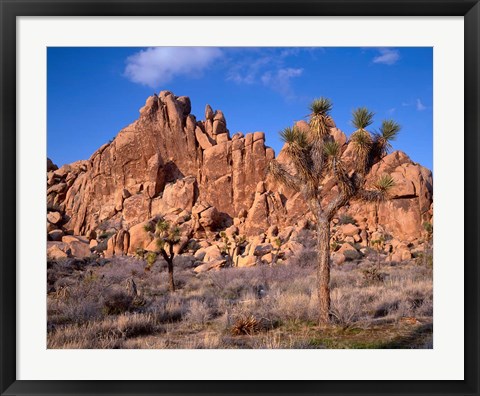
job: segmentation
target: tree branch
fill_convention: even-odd
[[[319,138],[315,138],[312,143],[310,153],[313,165],[313,173],[317,180],[318,184],[321,180],[323,175],[322,174],[324,166],[325,159],[324,154],[324,143],[323,139]]]
[[[301,148],[292,146],[287,146],[287,152],[289,156],[297,171],[298,176],[301,180],[299,182],[314,185],[318,182],[314,170],[314,165],[311,157],[307,154],[306,149]]]
[[[345,195],[349,196],[353,195],[355,191],[355,187],[351,180],[348,176],[346,172],[342,161],[338,158],[334,158],[332,161],[332,172],[334,177],[337,181],[340,189]]]
[[[161,248],[160,251],[160,253],[165,260],[166,261],[168,262],[169,259],[167,254],[165,250],[163,249],[165,248]]]
[[[269,173],[273,176],[275,180],[279,181],[287,187],[296,190],[298,190],[302,184],[299,178],[292,175],[286,170],[284,166],[274,159],[270,161],[268,168]]]
[[[167,240],[169,252],[170,260],[173,260],[174,255],[173,250],[173,243],[174,245],[173,241],[169,240]]]
[[[340,194],[328,204],[324,211],[325,215],[329,222],[330,221],[331,221],[333,217],[340,208],[347,204],[349,200],[351,197],[343,192],[340,192]]]

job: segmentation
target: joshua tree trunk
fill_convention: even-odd
[[[173,292],[175,291],[175,287],[173,273],[173,258],[169,258],[167,261],[168,270],[169,278],[169,289],[172,293]]]
[[[169,278],[169,288],[171,292],[175,292],[175,287],[173,273],[173,257],[174,259],[173,244],[169,242],[169,255],[167,261],[168,270]]]
[[[330,265],[329,261],[330,251],[330,225],[328,219],[322,217],[317,218],[317,241],[318,263],[317,273],[319,305],[320,306],[319,315],[319,325],[326,325],[329,323],[330,309],[330,289],[329,285],[330,281]]]
[[[174,293],[175,289],[174,279],[173,272],[173,260],[174,256],[172,243],[171,245],[170,243],[168,249],[169,253],[168,255],[164,247],[160,251],[164,259],[167,263],[168,272],[169,278],[169,290]]]

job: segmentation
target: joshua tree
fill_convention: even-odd
[[[331,128],[334,124],[329,114],[332,108],[332,102],[326,98],[314,99],[310,106],[309,125],[308,131],[296,126],[284,129],[280,134],[285,144],[285,151],[295,168],[295,173],[291,174],[278,161],[272,160],[269,165],[269,172],[284,185],[301,192],[316,220],[317,226],[319,316],[319,323],[324,326],[330,322],[330,265],[329,261],[330,251],[330,223],[337,211],[351,200],[359,199],[371,202],[377,202],[387,199],[389,189],[395,185],[391,176],[383,175],[375,182],[367,185],[367,176],[373,165],[381,160],[391,148],[390,142],[395,139],[400,129],[400,125],[390,119],[383,122],[379,132],[371,133],[365,129],[372,124],[374,114],[365,108],[359,108],[353,111],[353,124],[356,128],[349,139],[354,161],[347,167],[342,158],[342,149],[331,134]]]
[[[219,235],[220,235],[222,242],[218,247],[222,255],[226,258],[228,267],[237,266],[238,258],[238,253],[241,246],[245,244],[247,238],[244,236],[233,235],[231,238],[227,235],[225,231],[221,231]],[[233,263],[233,257],[237,254],[237,262]]]
[[[181,233],[179,227],[173,226],[169,222],[162,218],[159,218],[154,228],[149,222],[145,227],[145,231],[153,233],[156,240],[158,251],[167,263],[169,278],[169,290],[173,292],[175,291],[175,286],[173,272],[173,263],[174,255],[173,246],[180,242],[180,235]]]
[[[377,268],[380,268],[380,252],[384,249],[385,243],[385,237],[382,233],[378,239],[372,240],[370,241],[371,245],[375,248],[376,252],[376,260]]]
[[[274,239],[273,244],[274,245],[272,251],[273,255],[271,264],[270,265],[272,266],[276,264],[280,255],[280,253],[282,245],[282,240],[278,237]]]

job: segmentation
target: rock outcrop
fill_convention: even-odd
[[[106,255],[135,254],[138,249],[148,249],[153,240],[144,230],[146,223],[159,214],[178,224],[186,238],[207,238],[219,231],[228,228],[232,234],[245,235],[252,240],[267,233],[261,242],[257,241],[251,255],[244,252],[238,254],[238,265],[247,266],[274,255],[272,228],[278,236],[290,230],[286,242],[290,237],[293,225],[302,223],[301,228],[305,228],[311,217],[301,195],[270,179],[266,174],[266,167],[275,154],[273,150],[265,145],[265,134],[261,132],[230,134],[224,114],[219,110],[215,111],[207,104],[203,121],[199,121],[191,113],[190,99],[184,96],[178,97],[167,90],[148,98],[138,120],[125,128],[110,142],[100,147],[88,160],[80,161],[57,168],[52,161],[47,160],[47,230],[53,256],[70,255],[75,249],[82,255],[86,254],[84,242],[61,242],[66,235],[83,235],[94,241],[89,248],[104,251]],[[402,242],[409,243],[422,236],[422,222],[431,221],[433,208],[432,176],[430,171],[410,160],[406,154],[397,151],[388,155],[372,169],[370,182],[383,173],[390,173],[396,181],[391,201],[375,205],[353,202],[338,215],[347,213],[355,219],[356,225],[338,227],[338,235],[347,242],[367,245],[373,234],[380,229]],[[344,161],[350,162],[351,151],[344,133],[332,125],[331,134],[342,148]],[[288,167],[288,160],[282,150],[277,159]],[[308,129],[308,124],[301,121],[299,127]],[[217,263],[210,268],[219,268],[224,265]],[[297,248],[292,239],[291,252]]]
[[[87,160],[64,166],[56,170],[50,170],[47,174],[47,192],[49,208],[55,208],[66,214],[64,228],[76,234],[84,235],[104,222],[110,222],[117,227],[128,228],[157,214],[176,208],[191,210],[197,200],[206,202],[231,219],[242,209],[249,209],[255,197],[255,188],[258,182],[264,179],[265,165],[274,156],[273,149],[265,147],[265,135],[258,132],[230,139],[224,115],[221,111],[214,112],[209,105],[206,109],[205,121],[198,121],[190,112],[190,100],[186,97],[177,97],[166,90],[155,96],[150,96],[140,111],[139,119],[124,129],[110,142],[102,146]]]

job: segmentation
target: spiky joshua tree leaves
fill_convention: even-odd
[[[180,242],[181,232],[179,227],[173,225],[162,217],[160,217],[154,226],[149,222],[145,227],[145,231],[152,233],[156,241],[157,251],[163,257],[167,263],[169,278],[169,291],[175,291],[175,286],[173,272],[173,261],[175,254],[173,248],[176,245]]]
[[[309,127],[306,131],[295,126],[283,129],[280,135],[285,144],[285,151],[295,168],[295,173],[290,173],[277,160],[272,160],[269,165],[269,172],[280,182],[288,187],[301,192],[316,220],[317,227],[319,319],[320,325],[327,325],[330,321],[330,223],[338,210],[352,200],[362,200],[370,202],[378,202],[388,199],[389,191],[394,185],[391,175],[383,175],[372,185],[366,186],[367,176],[373,165],[381,160],[391,148],[391,141],[395,139],[401,127],[392,120],[383,121],[380,131],[376,133],[370,133],[367,129],[373,122],[374,113],[363,107],[354,110],[352,123],[356,129],[351,136],[349,142],[353,150],[354,160],[348,169],[342,158],[342,149],[330,133],[334,124],[330,116],[332,102],[326,98],[314,99],[310,106]]]

